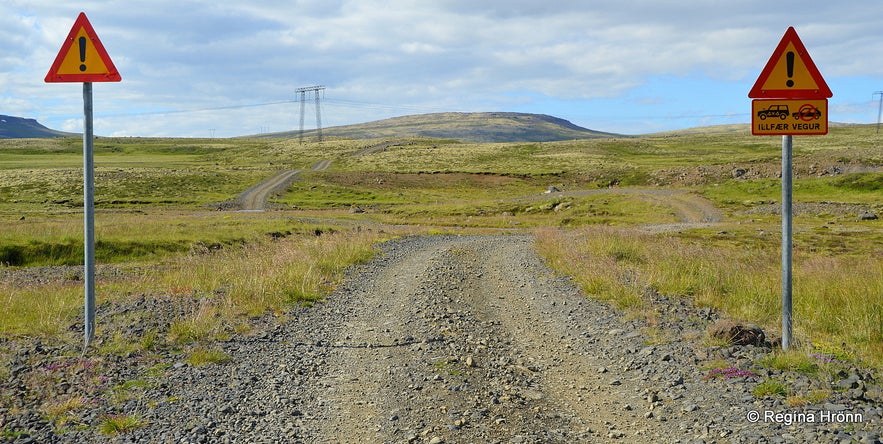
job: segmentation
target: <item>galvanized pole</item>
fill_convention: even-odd
[[[304,127],[304,121],[305,105],[306,97],[305,90],[299,90],[300,96],[300,110],[299,133],[299,143],[303,145]]]
[[[95,319],[95,291],[94,287],[95,275],[95,255],[94,251],[95,241],[94,218],[94,181],[93,140],[93,105],[92,82],[83,82],[84,111],[84,132],[83,136],[84,158],[84,246],[85,252],[84,275],[85,297],[85,347],[87,348],[94,337]]]
[[[792,159],[793,135],[784,135],[782,141],[782,263],[782,349],[787,350],[791,347],[792,341],[792,220]]]
[[[879,134],[880,130],[881,116],[883,116],[883,91],[878,91],[873,94],[874,95],[880,95],[878,109],[878,113],[876,129],[876,133]]]
[[[315,93],[316,120],[318,141],[322,142],[323,138],[322,137],[321,112],[320,103],[320,89],[316,88]]]

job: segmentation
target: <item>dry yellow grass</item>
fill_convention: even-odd
[[[574,276],[588,295],[609,301],[620,307],[642,306],[641,298],[647,288],[669,296],[692,298],[697,305],[714,307],[734,318],[760,324],[770,331],[779,331],[781,311],[780,293],[781,279],[780,257],[775,249],[748,249],[695,245],[683,239],[639,233],[633,230],[594,227],[570,231],[546,229],[538,231],[538,249],[554,268],[565,274]],[[797,256],[794,262],[794,282],[793,301],[795,337],[822,350],[860,359],[878,368],[883,367],[883,264],[875,257],[837,257]]]
[[[170,332],[171,339],[183,342],[193,342],[231,331],[235,319],[241,316],[258,316],[268,313],[282,314],[292,304],[314,303],[326,295],[342,277],[345,267],[366,260],[372,256],[375,243],[381,238],[377,233],[368,231],[337,232],[317,236],[295,236],[273,242],[257,243],[215,252],[197,251],[174,260],[147,276],[142,284],[141,291],[200,296],[201,302],[191,315],[174,323]]]
[[[82,283],[77,284],[53,283],[23,288],[0,285],[0,334],[6,334],[41,337],[47,337],[61,335],[70,325],[75,315],[82,311],[83,297]]]

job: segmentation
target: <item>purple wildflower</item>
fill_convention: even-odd
[[[810,356],[815,358],[826,363],[833,363],[837,361],[838,360],[834,357],[819,353],[812,353],[814,354],[810,354]]]
[[[730,379],[741,377],[757,377],[758,375],[750,371],[746,370],[742,370],[736,367],[731,367],[727,368],[716,368],[710,371],[708,375],[704,379],[712,379],[718,377],[723,377],[729,380]]]
[[[69,367],[72,364],[64,362],[60,362],[62,363],[55,363],[49,364],[43,367],[44,370],[49,372]]]

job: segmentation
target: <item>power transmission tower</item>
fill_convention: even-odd
[[[299,88],[297,88],[295,92],[300,94],[299,140],[302,145],[303,141],[304,129],[304,121],[306,97],[306,92],[314,92],[315,96],[315,102],[316,122],[318,141],[322,142],[321,112],[320,103],[320,91],[324,90],[325,86],[318,85],[320,86],[314,86]]]

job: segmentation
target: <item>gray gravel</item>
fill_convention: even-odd
[[[170,348],[147,357],[102,358],[100,378],[86,367],[52,380],[53,391],[78,390],[106,377],[106,387],[94,386],[95,405],[84,409],[64,427],[56,427],[34,412],[41,397],[31,391],[36,374],[60,372],[47,357],[71,352],[74,346],[54,346],[4,339],[0,348],[17,349],[12,375],[0,388],[0,436],[13,442],[304,443],[370,442],[377,443],[770,442],[880,442],[882,407],[880,386],[869,373],[843,363],[839,372],[823,380],[761,368],[755,363],[771,349],[752,346],[706,347],[702,340],[706,327],[718,317],[711,310],[694,308],[682,300],[651,294],[657,314],[654,328],[582,295],[569,279],[554,276],[533,251],[530,236],[452,237],[408,237],[384,244],[378,259],[352,270],[347,279],[323,304],[294,310],[284,323],[259,318],[257,333],[216,344],[233,358],[227,363],[192,367]],[[144,296],[128,305],[100,308],[106,312],[137,318],[126,329],[160,329],[186,308],[162,298]],[[832,386],[835,393],[817,405],[789,407],[782,396],[756,398],[751,391],[766,379],[784,380],[799,393]],[[110,437],[95,432],[95,425],[107,414],[138,415],[144,425],[130,432]],[[145,381],[144,387],[111,400],[110,388],[131,380]],[[707,364],[724,360],[732,368],[710,371]]]

